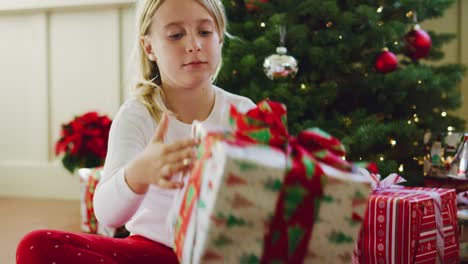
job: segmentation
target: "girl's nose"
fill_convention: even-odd
[[[197,52],[199,52],[201,49],[200,41],[198,40],[196,36],[191,36],[188,40],[187,47],[188,48],[186,48],[188,52],[192,53],[196,51]]]
[[[190,49],[187,51],[191,52],[194,52],[194,49]],[[201,50],[202,49],[198,48],[196,50],[197,52]]]

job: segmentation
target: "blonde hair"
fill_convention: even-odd
[[[156,62],[152,61],[147,57],[143,46],[139,40],[142,36],[147,36],[150,32],[152,22],[152,18],[157,10],[164,2],[169,0],[140,0],[137,9],[138,34],[135,58],[138,69],[137,75],[137,80],[135,85],[132,89],[132,93],[139,101],[145,105],[154,120],[159,121],[163,112],[169,112],[164,103],[164,95],[162,89],[158,66]],[[205,8],[214,20],[221,41],[223,41],[225,35],[230,36],[226,31],[227,20],[221,0],[195,0]],[[221,68],[221,60],[212,78],[213,82]]]

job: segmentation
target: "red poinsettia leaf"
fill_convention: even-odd
[[[62,124],[61,137],[63,138],[67,137],[72,134],[72,130],[70,124],[64,124],[63,126]]]
[[[88,123],[97,122],[95,121],[99,120],[99,116],[97,112],[93,111],[94,112],[89,112],[84,114],[84,115],[80,117],[80,121],[85,122],[83,123]]]
[[[103,158],[104,160],[106,158],[107,152],[107,148],[105,149],[101,149],[100,154],[99,152],[99,157]]]
[[[84,128],[84,124],[80,119],[76,119],[72,122],[71,122],[70,126],[72,131],[72,133],[80,133]]]
[[[72,142],[72,146],[70,150],[70,153],[73,155],[75,155],[79,153],[82,148],[83,139],[78,135],[75,135],[71,141]]]
[[[84,136],[94,137],[98,137],[102,135],[102,131],[101,129],[96,127],[97,128],[89,128],[83,131]]]
[[[104,147],[105,144],[103,139],[99,138],[93,138],[93,139],[86,142],[85,148],[88,153],[91,153],[95,155],[96,156],[100,157],[101,151]]]
[[[102,116],[99,121],[99,125],[104,128],[105,127],[110,127],[110,125],[112,121],[106,116]]]
[[[60,155],[61,153],[65,153],[67,148],[68,143],[67,141],[62,139],[63,140],[60,140],[56,143],[55,148],[55,153],[56,155]]]

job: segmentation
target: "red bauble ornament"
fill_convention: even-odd
[[[410,57],[415,60],[427,57],[431,49],[432,45],[432,41],[430,35],[425,31],[421,29],[419,25],[415,25],[411,31],[407,33],[404,37],[406,44],[406,54]]]
[[[259,3],[266,3],[270,0],[245,0],[245,5],[247,9],[247,10],[252,11],[258,11],[260,8],[258,4]]]
[[[391,52],[386,48],[384,48],[382,53],[378,56],[375,62],[375,68],[378,72],[383,73],[388,73],[393,71],[397,69],[398,63],[397,57]]]

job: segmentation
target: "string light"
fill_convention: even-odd
[[[379,21],[378,24],[378,26],[381,26],[385,23],[383,21]]]
[[[266,27],[266,24],[263,22],[261,22],[260,26],[262,27]]]
[[[342,35],[339,35],[339,39],[342,39],[343,38]]]
[[[408,120],[408,124],[410,125],[412,123],[411,120]]]
[[[351,118],[347,117],[344,117],[343,119],[343,123],[347,126],[350,127],[348,126],[352,125],[352,121]]]
[[[390,141],[390,145],[391,143],[392,147],[395,146],[397,142],[395,141],[397,140],[391,139]]]
[[[411,10],[406,13],[406,17],[409,18],[413,16],[414,14],[415,13]]]
[[[362,157],[359,157],[359,160],[362,160]]]
[[[236,75],[237,74],[237,70],[234,69],[232,72],[233,75]]]
[[[301,89],[305,90],[307,88],[305,84],[303,84],[305,83],[301,84]]]
[[[384,157],[382,155],[380,158],[380,161],[384,161]]]
[[[414,120],[415,123],[418,123],[419,122],[419,118],[417,117],[415,117]]]
[[[329,28],[333,26],[333,22],[330,21],[326,23],[326,27]]]
[[[446,129],[449,131],[453,131],[455,129],[451,126],[450,126]]]
[[[422,81],[420,80],[418,80],[418,84],[422,84]]]
[[[404,168],[403,164],[400,164],[399,169],[398,167],[399,172],[403,172],[404,170]]]
[[[377,9],[377,13],[381,13],[383,10],[383,6],[381,6]]]
[[[343,155],[342,160],[346,160],[346,157],[344,156]]]
[[[395,40],[394,45],[398,45],[399,43],[400,42],[396,41]]]
[[[450,156],[448,156],[446,160],[447,163],[450,164],[453,162],[453,158]]]
[[[446,117],[447,115],[447,114],[444,110],[441,114],[442,117]]]

